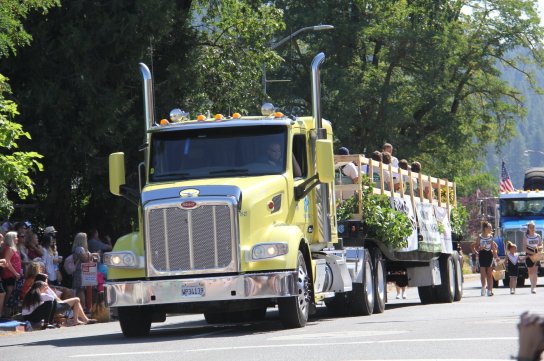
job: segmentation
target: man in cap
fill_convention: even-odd
[[[352,183],[357,183],[358,181],[358,172],[356,166],[351,162],[348,163],[340,167],[340,171],[343,176],[349,177],[352,181]],[[341,147],[338,151],[338,155],[349,155],[349,149],[345,147]]]

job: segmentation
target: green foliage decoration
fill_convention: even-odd
[[[367,237],[374,238],[384,243],[390,248],[396,249],[408,246],[407,239],[412,233],[412,224],[409,218],[405,213],[398,211],[392,207],[391,202],[387,196],[379,194],[374,194],[372,184],[368,177],[363,176],[362,183],[362,198],[363,202],[362,209],[363,230],[367,233]]]
[[[336,211],[337,221],[343,221],[347,220],[352,219],[353,214],[357,212],[358,208],[357,196],[352,196],[345,200],[337,200],[336,205]]]
[[[451,227],[452,233],[458,236],[462,237],[466,234],[469,217],[469,214],[465,206],[460,204],[456,204],[458,205],[452,209],[450,220]]]

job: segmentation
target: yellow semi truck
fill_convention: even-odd
[[[140,182],[138,190],[125,185],[124,153],[110,154],[110,191],[131,201],[139,209],[139,230],[118,239],[112,252],[106,253],[103,261],[110,267],[105,292],[108,306],[116,308],[123,333],[128,337],[148,335],[152,322],[164,321],[168,313],[203,313],[208,323],[263,319],[268,307],[277,307],[284,327],[303,327],[318,304],[322,302],[332,309],[349,309],[353,314],[364,315],[385,311],[387,278],[403,277],[412,285],[420,286],[423,302],[451,301],[460,294],[455,285],[462,290],[458,258],[451,246],[444,246],[439,234],[423,228],[425,239],[419,239],[416,227],[415,244],[404,250],[390,250],[380,242],[351,237],[346,228],[360,227],[360,219],[355,218],[341,223],[339,232],[335,210],[336,198],[357,193],[357,185],[345,186],[335,184],[335,158],[333,154],[333,134],[330,122],[321,119],[320,106],[319,67],[326,57],[322,52],[312,61],[312,99],[313,115],[308,117],[288,117],[278,112],[269,104],[263,106],[262,116],[200,116],[192,120],[180,109],[172,110],[169,120],[156,121],[153,114],[153,95],[151,74],[145,64],[140,64],[144,85],[146,140],[143,163],[139,166]],[[411,195],[411,205],[426,204],[420,216],[422,227],[433,226],[431,221],[423,221],[437,206],[449,218],[450,205]],[[360,173],[364,164],[374,167],[366,158],[357,156]],[[376,191],[387,192],[382,180]],[[382,179],[389,170],[380,165]],[[403,174],[416,181],[419,176]],[[395,192],[388,192],[392,199],[397,198]],[[346,242],[339,238],[338,233],[344,234]]]

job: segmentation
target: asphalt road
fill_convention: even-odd
[[[206,323],[201,315],[170,316],[165,323],[154,324],[150,338],[124,339],[116,322],[32,332],[0,334],[0,359],[5,360],[154,360],[327,360],[448,360],[453,359],[506,360],[517,353],[518,344],[516,327],[520,314],[526,310],[544,315],[544,286],[539,287],[537,295],[532,295],[527,287],[519,289],[516,295],[510,295],[508,289],[498,288],[493,297],[480,297],[479,279],[471,277],[466,283],[463,301],[450,304],[420,305],[416,289],[408,289],[407,299],[396,300],[394,292],[389,295],[386,313],[364,317],[330,317],[322,306],[304,329],[282,330],[275,310],[269,310],[266,320],[260,323],[210,326]],[[544,285],[544,278],[538,281]]]

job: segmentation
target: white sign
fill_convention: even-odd
[[[82,270],[82,286],[94,286],[98,285],[97,276],[97,263],[91,262],[87,263],[83,263],[81,264]]]
[[[444,253],[452,253],[452,243],[451,228],[449,220],[447,216],[447,209],[436,206],[434,206],[434,210],[435,214],[438,224],[442,224],[442,228],[443,232],[441,233],[442,251]]]
[[[422,240],[419,245],[419,250],[429,252],[440,252],[442,247],[442,242],[434,212],[434,208],[432,204],[428,204],[418,203],[416,206],[420,231],[422,236]]]
[[[417,250],[418,248],[417,222],[410,199],[408,198],[390,198],[391,203],[394,208],[398,211],[402,212],[406,214],[410,220],[412,224],[412,231],[411,235],[407,239],[408,245],[404,248],[394,250],[400,252],[405,252]]]

